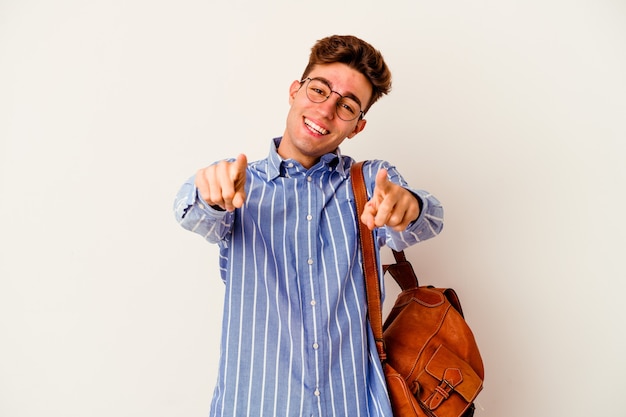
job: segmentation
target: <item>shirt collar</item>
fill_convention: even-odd
[[[278,154],[277,150],[282,137],[272,139],[268,160],[267,175],[267,180],[270,182],[281,175],[281,166],[284,169],[283,165],[287,165],[294,162],[289,160],[285,160]],[[345,178],[346,176],[346,171],[344,165],[344,158],[339,148],[337,148],[335,152],[326,154],[321,157],[319,162],[316,166],[320,164],[328,169],[335,170]]]

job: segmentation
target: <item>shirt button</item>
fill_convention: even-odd
[[[294,164],[290,162],[290,163],[287,164],[288,169],[289,168],[291,168],[295,165]]]
[[[312,177],[308,176],[307,179],[308,182],[311,182],[312,181]]]
[[[314,392],[314,395],[319,397],[320,396],[320,392],[317,388]]]
[[[308,214],[310,215],[307,215],[306,219],[309,221],[311,221],[313,217],[311,216],[313,215]]]
[[[314,343],[312,346],[313,348],[317,350],[319,347],[318,343]]]
[[[314,264],[313,263],[313,260],[312,259],[308,259],[307,263],[310,265]]]
[[[316,305],[316,301],[315,300],[311,300],[310,303],[311,306],[315,306]]]

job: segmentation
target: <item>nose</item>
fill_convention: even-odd
[[[331,91],[331,95],[322,103],[318,103],[320,110],[327,118],[331,119],[335,117],[337,108],[338,101],[342,98],[338,94],[336,98]]]

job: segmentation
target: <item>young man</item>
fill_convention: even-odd
[[[289,87],[290,108],[283,136],[272,140],[269,157],[249,164],[243,154],[232,160],[220,161],[200,170],[180,190],[175,202],[175,214],[181,225],[220,247],[220,273],[226,286],[219,375],[211,406],[211,416],[391,416],[391,411],[380,363],[367,320],[365,286],[358,239],[358,227],[350,178],[350,168],[354,160],[340,153],[339,146],[345,138],[352,138],[364,129],[366,121],[363,117],[371,105],[390,90],[391,75],[380,53],[367,43],[353,36],[332,36],[318,41],[312,49],[309,62],[302,77]],[[442,227],[443,210],[437,199],[426,192],[409,188],[395,168],[385,161],[370,161],[363,169],[370,199],[361,220],[376,233],[377,244],[400,250],[439,233]]]

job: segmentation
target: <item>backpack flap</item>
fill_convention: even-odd
[[[448,399],[453,400],[455,393],[461,396],[468,405],[474,400],[482,389],[482,380],[469,364],[441,344],[425,367],[425,372],[418,379],[422,389],[420,395],[423,404],[430,410],[435,410],[444,404]]]

